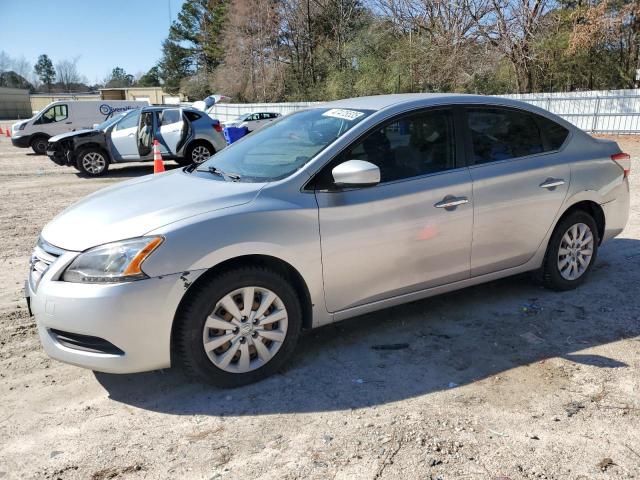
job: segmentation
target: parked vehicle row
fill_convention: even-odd
[[[246,127],[249,133],[250,132],[257,130],[267,125],[282,116],[278,113],[268,112],[253,112],[251,113],[247,113],[240,115],[234,119],[229,121],[223,122],[224,128],[230,127],[241,128]]]
[[[37,154],[45,154],[48,139],[53,136],[75,130],[91,128],[96,124],[106,121],[123,112],[149,105],[147,101],[121,101],[117,100],[111,101],[103,100],[99,101],[54,101],[31,118],[12,124],[12,144],[17,147],[24,148],[31,148]]]
[[[517,101],[483,96],[407,94],[341,100],[288,115],[226,148],[202,164],[127,181],[90,196],[61,213],[44,228],[34,252],[26,290],[44,348],[52,358],[100,371],[119,373],[144,371],[179,364],[191,375],[218,385],[235,386],[255,381],[275,372],[291,357],[301,331],[398,304],[528,271],[547,287],[563,291],[580,285],[592,269],[600,244],[622,232],[628,218],[630,158],[614,142],[595,139],[553,114]]]

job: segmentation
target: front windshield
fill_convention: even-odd
[[[272,181],[284,178],[299,169],[335,140],[371,114],[372,110],[330,109],[316,108],[292,113],[251,134],[221,151],[198,167],[197,171],[219,172],[227,178],[231,177],[239,181],[252,182]]]
[[[125,113],[124,113],[116,115],[110,118],[99,124],[94,128],[97,130],[105,130],[110,126],[114,124],[124,117],[129,112]]]

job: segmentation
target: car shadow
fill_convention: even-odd
[[[315,330],[303,336],[289,367],[280,373],[258,383],[234,389],[222,389],[188,381],[178,369],[128,375],[94,374],[113,400],[148,410],[183,415],[197,414],[219,416],[343,410],[385,404],[448,389],[453,389],[522,367],[555,358],[592,368],[629,368],[625,362],[584,350],[640,335],[637,313],[640,306],[640,240],[615,239],[605,245],[588,281],[578,289],[562,293],[550,291],[534,285],[527,274],[513,277],[369,314]]]

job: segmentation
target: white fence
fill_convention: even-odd
[[[589,91],[579,92],[502,95],[506,98],[517,99],[540,107],[558,115],[585,131],[596,133],[640,133],[640,89],[628,90]],[[323,102],[293,102],[291,103],[264,103],[242,104],[223,103],[215,105],[209,112],[212,116],[222,121],[231,120],[242,114],[252,112],[273,112],[285,114],[322,103]]]
[[[279,113],[283,115],[302,109],[317,105],[323,102],[293,102],[291,103],[262,103],[242,104],[222,103],[214,105],[208,112],[208,113],[222,122],[234,119],[242,114],[253,112],[262,112]]]
[[[627,134],[640,133],[640,89],[627,90],[589,91],[582,92],[503,95],[503,97],[517,99],[540,107],[558,115],[573,124],[586,131],[596,133],[622,133]]]

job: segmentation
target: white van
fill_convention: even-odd
[[[93,128],[93,125],[100,123],[119,113],[149,105],[148,101],[103,100],[97,101],[85,101],[70,100],[52,102],[31,118],[12,125],[12,144],[17,147],[24,148],[31,147],[36,154],[45,154],[47,142],[50,137],[66,132]]]

